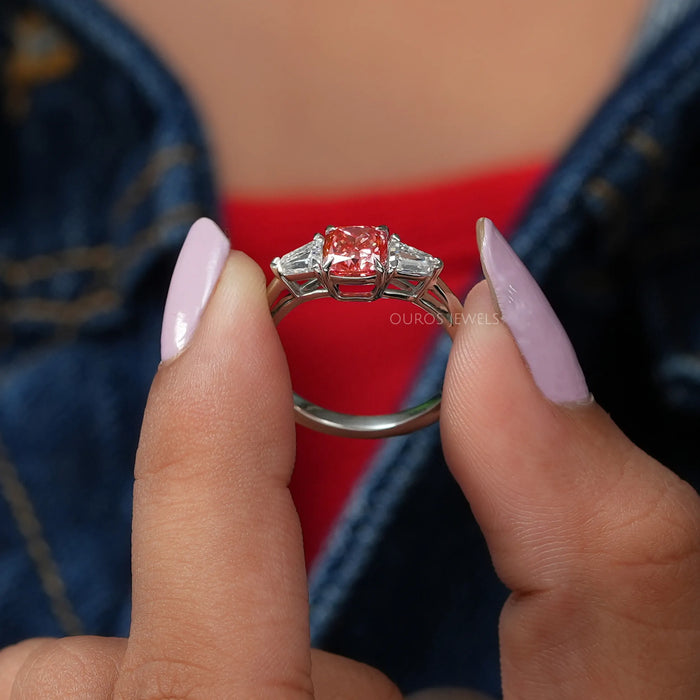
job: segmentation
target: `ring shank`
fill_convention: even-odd
[[[294,393],[295,420],[299,424],[327,434],[358,438],[382,438],[406,434],[427,426],[437,421],[440,413],[441,395],[439,394],[416,406],[392,414],[376,415],[355,415],[336,412],[317,405]],[[454,339],[457,321],[463,311],[461,303],[449,288],[441,279],[437,279],[429,289],[442,299],[445,308],[437,311],[433,302],[427,300],[425,295],[410,302],[429,312],[442,323],[447,333]],[[280,279],[274,278],[267,287],[268,302],[276,326],[293,308],[311,299],[293,295]]]

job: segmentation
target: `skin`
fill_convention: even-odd
[[[518,14],[524,3],[441,3],[444,13],[432,14],[435,31],[425,32],[425,12],[439,5],[426,0],[402,3],[401,32],[396,32],[392,3],[371,1],[277,5],[277,23],[271,22],[263,3],[211,0],[202,14],[200,2],[172,2],[165,14],[161,0],[112,0],[164,54],[196,98],[208,125],[225,190],[243,195],[332,190],[416,180],[515,159],[556,155],[615,77],[643,3],[638,1],[571,3],[533,0]],[[0,652],[0,698],[340,698],[395,699],[401,694],[380,671],[309,647],[307,590],[300,527],[287,486],[295,459],[291,388],[285,358],[267,308],[263,274],[243,253],[232,254],[189,347],[158,370],[149,398],[135,468],[133,539],[133,617],[129,639],[87,637],[28,640]],[[559,407],[542,398],[504,325],[464,325],[458,330],[445,379],[441,431],[447,461],[482,528],[499,575],[512,591],[499,623],[504,698],[541,700],[575,698],[686,699],[700,696],[700,598],[700,502],[694,490],[627,440],[599,406]],[[467,298],[465,314],[494,313],[487,289],[482,283]],[[337,103],[380,105],[354,119],[335,120]],[[509,417],[509,432],[492,430],[505,414]],[[353,41],[331,41],[342,29]],[[243,70],[232,69],[233,46]]]
[[[555,159],[618,78],[638,24],[650,0],[440,0],[276,0],[272,3],[231,0],[108,0],[111,5],[145,36],[164,58],[193,97],[210,136],[222,191],[240,196],[271,196],[343,192],[429,181],[517,162]]]
[[[133,621],[129,639],[76,638],[26,641],[0,653],[0,698],[265,698],[400,698],[398,690],[380,673],[359,663],[310,649],[307,592],[300,525],[287,487],[294,461],[294,427],[290,381],[282,348],[268,310],[263,272],[241,252],[233,252],[190,343],[181,354],[160,366],[150,393],[135,468],[133,539]],[[572,407],[553,405],[537,389],[505,324],[464,324],[458,329],[446,374],[441,432],[448,463],[483,530],[498,574],[513,592],[501,615],[500,630],[504,698],[541,700],[575,698],[688,699],[700,696],[700,596],[700,499],[691,487],[629,442],[597,404]],[[487,286],[480,282],[466,300],[466,313],[495,313]],[[503,415],[509,416],[508,432],[491,430]]]

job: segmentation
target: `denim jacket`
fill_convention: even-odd
[[[205,139],[188,98],[151,52],[95,0],[4,0],[0,9],[1,112],[0,159],[0,646],[29,636],[85,633],[128,635],[130,610],[130,534],[132,466],[147,391],[158,362],[160,319],[170,273],[189,224],[200,215],[217,216],[217,204]],[[700,412],[700,1],[661,2],[640,36],[629,70],[541,187],[513,235],[513,245],[545,291],[573,341],[593,394],[631,439],[696,486],[700,483],[697,441]],[[499,693],[497,618],[507,592],[496,578],[481,534],[441,455],[437,425],[386,442],[349,502],[310,577],[311,625],[314,645],[376,665],[407,691],[430,685],[467,685]],[[417,379],[408,403],[439,390],[450,346],[441,339]],[[508,416],[492,430],[508,430]]]

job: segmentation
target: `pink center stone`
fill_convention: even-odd
[[[323,249],[323,261],[325,266],[330,259],[331,265],[329,271],[331,275],[350,277],[367,277],[376,274],[376,262],[386,267],[388,256],[388,242],[389,234],[383,229],[373,226],[346,226],[344,227],[331,227],[326,231]]]

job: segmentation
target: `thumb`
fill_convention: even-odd
[[[486,281],[474,287],[465,304],[465,321],[498,319],[502,322],[463,323],[456,336],[445,379],[441,425],[445,455],[485,535],[498,575],[513,592],[500,618],[504,697],[658,697],[691,697],[700,684],[695,662],[700,651],[700,602],[696,586],[700,570],[700,505],[696,491],[630,442],[590,396],[571,344],[539,287],[490,221],[483,219],[476,225]]]
[[[303,696],[311,686],[308,623],[308,599],[301,533],[288,485],[295,456],[292,394],[285,358],[267,305],[263,272],[243,252],[230,252],[226,237],[211,220],[201,219],[192,226],[176,264],[165,309],[162,340],[163,359],[148,398],[135,467],[132,549],[133,602],[131,631],[115,693],[116,697],[156,696],[189,696],[195,687],[210,697],[249,697],[285,687],[290,697]]]

